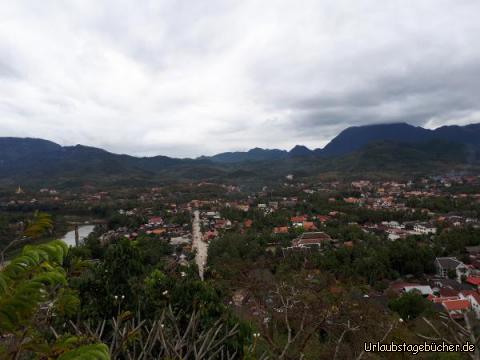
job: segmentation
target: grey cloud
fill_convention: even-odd
[[[10,65],[0,60],[0,78],[16,78],[20,76],[18,72]]]
[[[318,148],[347,126],[401,121],[430,126],[480,121],[480,48],[475,46],[480,27],[476,14],[480,13],[480,4],[475,1],[433,0],[409,1],[400,8],[396,2],[367,0],[304,0],[301,7],[292,0],[196,1],[103,1],[60,2],[45,0],[41,6],[20,0],[8,4],[3,16],[9,19],[0,29],[0,129],[2,135],[43,137],[66,144],[82,143],[121,153],[153,155],[191,156],[256,147],[289,148],[298,143]]]
[[[340,130],[347,125],[351,126],[372,123],[407,122],[416,125],[424,125],[433,117],[454,118],[457,114],[474,113],[480,111],[480,99],[477,95],[480,91],[480,83],[475,80],[480,74],[480,62],[473,62],[462,66],[443,64],[440,68],[424,67],[420,66],[411,70],[402,76],[394,74],[388,74],[375,80],[365,84],[362,88],[344,93],[312,96],[297,99],[286,105],[296,109],[296,116],[293,122],[293,128],[302,129],[299,133],[304,134],[313,130],[322,133],[325,126],[337,125],[336,130]],[[382,112],[381,107],[398,106],[398,111],[388,113]]]

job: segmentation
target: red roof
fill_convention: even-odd
[[[472,296],[479,305],[480,303],[480,294],[478,292],[471,290],[464,290],[460,292],[466,297],[469,296]]]
[[[284,234],[288,233],[288,227],[284,226],[280,227],[275,227],[273,230],[274,233],[277,234]]]
[[[437,296],[430,297],[429,295],[428,299],[434,303],[442,303],[446,301],[454,300],[458,300],[459,298],[458,296],[444,297],[435,297]]]
[[[162,217],[156,216],[158,217],[153,217],[149,218],[149,224],[159,224],[163,223],[163,221]]]
[[[322,221],[322,223],[327,221],[331,219],[331,217],[327,215],[317,215],[316,217],[321,223]]]
[[[291,222],[294,223],[302,223],[307,220],[307,217],[304,215],[300,216],[297,216],[291,217]]]
[[[461,300],[451,300],[445,301],[442,303],[445,308],[449,311],[453,311],[466,310],[470,309],[470,303],[468,300],[464,299],[459,299]]]
[[[208,240],[215,238],[218,234],[217,231],[209,231],[204,234],[204,238]]]
[[[305,221],[303,223],[303,228],[308,231],[309,230],[317,230],[317,228],[313,222]]]
[[[160,235],[166,232],[166,229],[164,228],[159,228],[152,230],[152,233],[156,235]]]
[[[466,280],[466,282],[467,282],[473,285],[478,286],[480,285],[480,277],[470,276],[468,276]]]

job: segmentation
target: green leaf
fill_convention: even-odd
[[[67,352],[61,355],[57,360],[110,360],[110,356],[109,354],[108,347],[104,344],[92,344],[90,345],[85,345],[75,349]]]

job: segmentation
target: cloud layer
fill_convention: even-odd
[[[345,127],[362,124],[403,121],[432,128],[446,124],[463,124],[480,121],[480,48],[478,44],[480,4],[477,0],[349,0],[306,0],[298,1],[264,0],[88,1],[1,1],[0,26],[0,136],[25,136],[46,138],[67,145],[79,143],[102,147],[114,152],[147,155],[195,156],[254,147],[291,148],[297,143],[319,148]]]

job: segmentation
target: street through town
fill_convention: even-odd
[[[200,225],[200,214],[199,210],[195,210],[192,225],[193,241],[192,245],[196,252],[196,261],[199,271],[199,275],[202,280],[204,280],[204,269],[206,264],[207,258],[208,248],[208,244],[202,240],[202,235]]]

